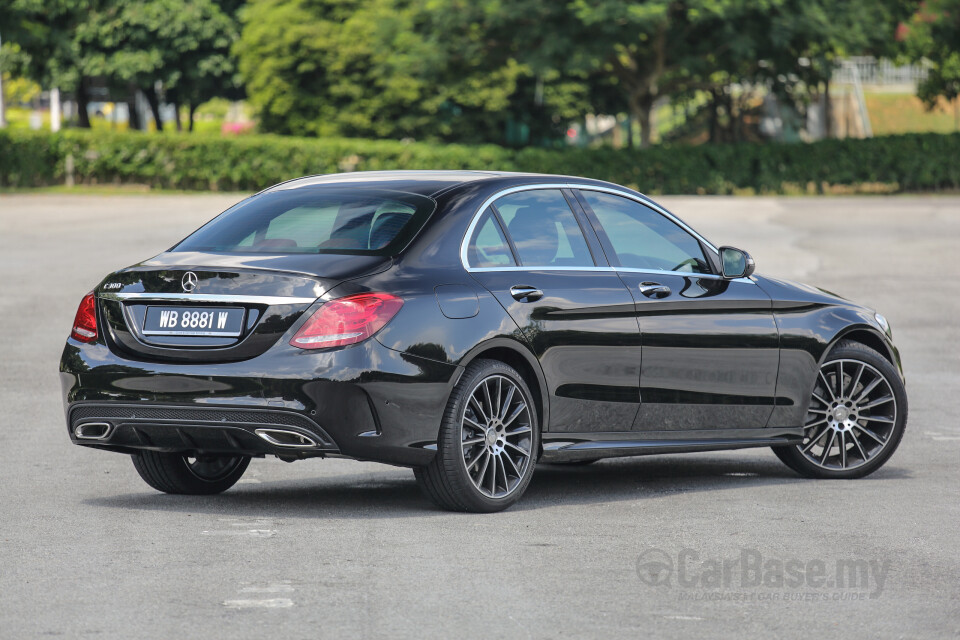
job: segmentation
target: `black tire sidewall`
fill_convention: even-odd
[[[864,477],[874,472],[886,463],[895,452],[904,436],[908,412],[908,403],[905,386],[899,372],[891,362],[875,351],[859,343],[841,342],[818,365],[818,372],[823,363],[838,359],[857,360],[870,365],[882,373],[891,387],[897,407],[897,418],[889,440],[881,452],[862,466],[845,470],[823,469],[809,460],[800,452],[800,445],[773,447],[775,454],[790,468],[807,477],[830,479],[848,479]]]
[[[173,494],[196,495],[211,495],[220,493],[232,487],[242,476],[248,467],[250,460],[249,456],[228,456],[237,458],[236,464],[224,475],[214,480],[205,479],[195,474],[189,467],[187,456],[183,454],[148,451],[143,451],[132,456],[135,468],[143,479],[151,486],[160,491]]]
[[[455,490],[455,500],[466,510],[484,512],[500,511],[512,505],[523,495],[533,477],[539,450],[540,429],[538,413],[528,386],[516,370],[503,362],[492,360],[482,360],[471,363],[452,393],[440,432],[437,457],[442,459],[445,471]],[[483,494],[475,486],[466,469],[462,452],[462,422],[470,394],[482,380],[493,375],[502,375],[517,385],[529,410],[531,421],[531,456],[523,477],[517,487],[507,496],[500,498],[492,498]]]

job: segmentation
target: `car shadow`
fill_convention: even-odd
[[[764,486],[779,485],[805,485],[816,482],[835,482],[830,480],[817,481],[801,477],[774,458],[757,458],[727,457],[708,454],[687,455],[681,456],[664,456],[625,458],[603,460],[586,466],[575,466],[540,464],[524,497],[513,509],[532,509],[566,503],[575,504],[587,504],[618,500],[645,499],[678,493],[731,490],[748,492]],[[895,467],[884,467],[870,476],[870,480],[911,477],[907,470]]]
[[[119,509],[199,513],[250,518],[341,518],[374,519],[398,517],[459,516],[435,507],[422,495],[409,471],[385,468],[382,473],[347,474],[291,481],[240,484],[219,496],[184,496],[146,492],[91,498],[84,501],[87,505]],[[539,465],[525,495],[509,512],[526,511],[558,506],[569,506],[642,500],[678,493],[732,490],[747,492],[765,486],[831,482],[802,479],[775,459],[712,457],[697,454],[677,457],[661,456],[604,460],[587,466]],[[869,477],[869,481],[910,478],[909,471],[896,467],[884,467]]]

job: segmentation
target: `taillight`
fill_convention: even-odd
[[[387,324],[403,305],[403,299],[385,293],[366,293],[348,296],[324,303],[309,319],[291,340],[290,345],[305,349],[313,349],[343,346],[358,343],[372,336]]]
[[[89,343],[96,342],[98,336],[95,305],[96,305],[94,292],[89,292],[82,300],[77,311],[71,333],[71,337],[79,341]]]

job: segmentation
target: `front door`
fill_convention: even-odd
[[[779,362],[779,337],[770,299],[750,278],[727,280],[716,274],[716,262],[706,253],[712,250],[706,243],[669,217],[633,199],[599,191],[581,190],[576,194],[597,230],[606,252],[634,298],[643,341],[640,378],[641,404],[633,428],[639,431],[764,428],[773,410]]]
[[[575,214],[562,190],[533,188],[504,195],[482,214],[467,250],[471,275],[494,295],[520,328],[521,336],[540,361],[549,391],[550,424],[544,426],[547,431],[577,432],[630,431],[639,406],[640,340],[633,299],[621,280],[606,263],[596,239],[582,215]]]

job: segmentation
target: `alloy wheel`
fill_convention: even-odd
[[[487,497],[502,498],[511,494],[520,483],[531,461],[533,437],[531,423],[530,408],[521,390],[512,380],[502,375],[492,375],[481,380],[470,393],[461,423],[461,437],[462,459],[469,477],[476,488]]]
[[[804,441],[797,448],[807,460],[824,469],[839,470],[853,469],[862,466],[879,454],[891,440],[897,420],[897,404],[892,385],[879,370],[867,363],[851,359],[836,359],[823,364],[819,370],[807,416]]]

